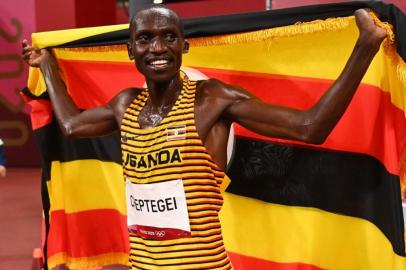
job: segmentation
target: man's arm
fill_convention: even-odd
[[[223,84],[218,87],[223,88],[222,92],[230,102],[223,113],[225,117],[237,122],[249,129],[264,135],[298,140],[310,143],[318,144],[322,144],[341,117],[351,100],[357,88],[386,35],[386,31],[375,25],[373,20],[365,10],[358,10],[355,14],[357,24],[360,34],[351,55],[338,79],[313,107],[306,111],[269,105],[264,103],[244,90],[228,85]]]
[[[97,108],[85,110],[81,112],[74,103],[67,91],[66,86],[59,73],[59,67],[57,62],[53,55],[46,49],[37,49],[27,44],[27,41],[24,40],[22,45],[23,47],[23,58],[31,67],[39,67],[44,77],[55,114],[64,135],[71,137],[85,137],[100,136],[108,134],[114,131],[118,128],[118,122],[122,120],[120,118],[123,114],[122,107],[128,100],[129,91],[122,92],[105,105]]]

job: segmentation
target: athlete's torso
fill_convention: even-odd
[[[130,231],[130,263],[133,269],[232,269],[224,247],[218,214],[223,202],[220,187],[225,175],[213,161],[203,144],[196,130],[194,112],[194,107],[196,88],[196,82],[185,80],[180,94],[172,109],[159,125],[146,129],[141,129],[138,122],[138,117],[148,97],[148,91],[142,92],[131,104],[124,115],[121,128],[122,147],[124,176],[128,183],[137,184],[146,188],[161,184],[166,185],[180,180],[183,185],[187,208],[186,213],[190,228],[191,237],[166,240],[148,239],[148,235],[141,237],[136,233]],[[165,202],[165,198],[152,204],[151,200],[135,200],[132,206],[138,210],[148,211],[155,207],[156,212],[170,210],[178,205],[172,203],[168,194],[167,201],[158,208],[159,201]]]

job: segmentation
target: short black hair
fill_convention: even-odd
[[[178,14],[172,9],[162,4],[152,4],[143,8],[136,12],[137,13],[133,15],[130,21],[129,27],[130,33],[130,40],[132,39],[132,35],[134,28],[136,24],[136,19],[138,15],[142,12],[150,10],[156,10],[163,9],[169,11],[169,13],[177,19],[180,30],[180,32],[183,39],[184,37],[184,28],[183,23]]]

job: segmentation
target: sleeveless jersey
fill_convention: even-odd
[[[191,237],[166,240],[157,240],[145,239],[130,231],[130,261],[131,269],[171,269],[175,270],[186,269],[233,269],[224,247],[218,213],[223,203],[223,197],[220,191],[220,186],[225,176],[224,172],[215,164],[203,144],[196,130],[194,115],[194,107],[196,87],[196,82],[185,78],[181,92],[174,106],[160,124],[151,128],[143,129],[139,126],[138,117],[148,98],[148,90],[143,91],[132,103],[125,112],[121,126],[122,151],[124,174],[125,180],[135,184],[146,184],[161,183],[177,179],[181,179],[186,197],[187,211],[190,224]]]

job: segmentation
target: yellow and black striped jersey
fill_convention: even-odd
[[[133,269],[232,269],[231,265],[224,246],[219,218],[219,212],[223,203],[223,197],[220,190],[220,186],[225,176],[224,172],[216,165],[204,146],[196,130],[194,115],[194,107],[196,87],[196,81],[189,81],[186,76],[183,82],[183,86],[178,98],[172,109],[160,124],[151,128],[143,129],[139,126],[138,117],[148,98],[148,90],[143,91],[132,103],[126,111],[121,125],[122,153],[125,180],[135,184],[149,184],[181,179],[186,197],[187,210],[190,224],[191,237],[166,240],[145,239],[130,230],[130,264]]]

